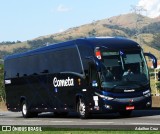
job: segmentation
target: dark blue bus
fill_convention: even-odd
[[[6,103],[8,110],[18,112],[16,111],[21,111],[24,118],[37,116],[40,112],[52,112],[56,115],[64,114],[65,116],[69,112],[73,111],[79,113],[80,118],[88,118],[91,114],[102,113],[118,112],[123,116],[130,116],[133,110],[151,108],[151,92],[149,74],[145,56],[149,56],[153,60],[153,65],[156,69],[157,63],[155,56],[149,53],[144,53],[140,45],[133,41],[125,38],[105,37],[96,37],[94,38],[87,38],[77,39],[47,46],[19,54],[12,55],[5,58],[4,63],[4,79],[6,95]]]

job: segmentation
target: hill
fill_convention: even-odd
[[[79,38],[85,37],[104,36],[119,36],[129,38],[134,40],[140,43],[141,46],[143,47],[144,51],[149,51],[155,54],[160,60],[160,46],[159,42],[160,36],[160,16],[156,18],[149,18],[141,15],[133,14],[125,14],[123,15],[116,16],[109,18],[105,19],[92,22],[92,23],[76,27],[71,28],[63,32],[39,37],[34,39],[23,42],[14,43],[10,44],[0,43],[0,58],[1,58],[8,54],[17,53],[25,51],[39,47],[64,41]]]

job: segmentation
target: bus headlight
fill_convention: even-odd
[[[102,95],[102,98],[108,100],[113,100],[114,98],[107,96]]]
[[[114,98],[108,96],[102,95],[98,94],[100,93],[95,92],[95,94],[99,96],[100,98],[108,100],[113,100]]]
[[[143,92],[143,95],[146,97],[150,97],[151,95],[151,94],[150,90],[147,90]]]
[[[147,97],[150,97],[151,95],[151,93],[148,93],[143,96]]]

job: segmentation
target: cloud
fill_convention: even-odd
[[[57,11],[60,12],[67,12],[71,10],[71,9],[61,4],[59,6],[58,4]]]
[[[160,1],[158,0],[139,0],[137,7],[138,6],[143,7],[146,11],[147,9],[147,16],[153,18],[154,18],[160,15]]]
[[[60,28],[58,32],[61,33],[59,32],[64,32],[66,30],[62,28]]]

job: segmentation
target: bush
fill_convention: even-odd
[[[158,90],[160,90],[160,82],[157,82],[156,85]]]
[[[3,72],[4,68],[2,64],[0,64],[0,101],[5,100],[5,94],[4,87],[3,76],[4,78]]]

